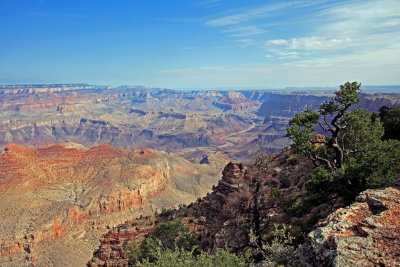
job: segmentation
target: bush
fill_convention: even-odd
[[[203,252],[196,256],[194,256],[192,252],[180,249],[174,250],[169,250],[171,249],[163,250],[158,247],[155,251],[156,260],[152,262],[146,260],[137,263],[132,266],[149,267],[204,267],[229,267],[234,266],[243,267],[252,266],[249,262],[245,257],[236,255],[229,252],[225,249],[217,249],[216,253],[212,254],[207,253]]]
[[[322,167],[316,168],[311,176],[311,178],[306,184],[306,188],[313,196],[318,196],[317,200],[320,202],[326,201],[330,194],[335,193],[344,197],[349,204],[358,194],[366,189],[384,187],[390,185],[398,176],[400,169],[400,142],[396,140],[388,140],[377,142],[370,146],[366,146],[360,154],[356,156],[349,156],[343,168],[333,173]]]
[[[384,107],[381,107],[379,111],[380,111],[379,116],[381,121],[382,121],[385,132],[383,138],[385,140],[391,139],[395,139],[400,140],[400,106],[397,106],[393,108],[390,108],[386,106],[382,106]]]
[[[298,249],[294,246],[294,242],[295,238],[291,235],[292,227],[290,226],[275,224],[274,226],[274,230],[269,233],[266,238],[267,242],[262,249],[262,253],[265,259],[262,262],[262,266],[299,266],[299,256]]]
[[[280,195],[280,191],[278,190],[279,189],[273,188],[271,190],[271,197],[274,198],[278,198]]]
[[[303,202],[299,202],[301,203],[294,203],[286,209],[286,211],[289,215],[297,217],[301,217],[304,213],[305,212],[305,208]]]
[[[175,221],[159,223],[156,227],[155,231],[144,239],[144,241],[140,243],[133,243],[128,246],[129,256],[129,261],[131,265],[136,263],[145,261],[152,262],[157,261],[157,249],[166,250],[175,250],[176,248],[181,250],[192,251],[197,244],[196,238],[189,233],[189,229],[183,225],[179,219]]]
[[[153,238],[160,241],[162,246],[165,248],[167,248],[171,249],[175,248],[177,242],[181,237],[182,235],[187,233],[188,232],[188,228],[184,226],[180,220],[175,220],[177,221],[163,222],[159,223],[156,227],[155,232],[150,236]]]

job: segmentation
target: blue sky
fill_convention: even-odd
[[[0,0],[0,83],[32,83],[81,82],[119,85],[124,84],[143,85],[151,87],[190,88],[250,87],[271,88],[291,86],[335,86],[349,80],[356,80],[368,85],[389,84],[400,84],[400,0],[350,0],[342,1],[314,0],[273,1],[245,0],[241,1],[229,0],[113,0]]]

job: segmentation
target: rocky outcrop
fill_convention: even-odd
[[[146,217],[135,221],[135,223],[126,223],[114,228],[100,238],[101,246],[94,253],[94,257],[87,264],[88,267],[105,267],[110,266],[127,267],[129,262],[128,247],[131,241],[139,241],[145,237],[148,234],[154,231],[154,221],[150,218]]]
[[[309,234],[309,240],[304,246],[302,260],[305,266],[400,266],[400,192],[399,187],[393,186],[385,189],[367,190],[361,193],[353,204],[348,207],[339,209],[327,217],[326,220],[318,224],[316,229]]]
[[[227,164],[222,173],[222,177],[218,184],[214,190],[214,193],[219,194],[225,197],[231,193],[238,190],[244,178],[246,167],[242,164],[244,163],[235,163],[231,162]]]

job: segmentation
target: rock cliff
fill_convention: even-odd
[[[330,215],[322,222],[317,225],[317,228],[308,235],[309,239],[305,245],[301,255],[304,266],[400,266],[400,191],[398,185],[384,189],[368,190],[363,192],[357,197],[355,202],[348,207],[339,209]]]

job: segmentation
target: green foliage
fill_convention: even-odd
[[[358,96],[360,91],[361,84],[356,82],[350,83],[348,82],[340,86],[339,90],[335,92],[335,96],[329,101],[322,103],[319,108],[318,113],[309,109],[295,115],[289,122],[289,128],[287,128],[287,136],[293,140],[292,148],[294,152],[312,159],[316,165],[323,165],[333,171],[343,167],[343,155],[345,152],[341,140],[338,140],[338,136],[342,129],[346,128],[348,122],[345,117],[350,106],[359,102]],[[314,131],[317,124],[321,127],[321,131],[326,132],[324,141],[316,139]],[[331,119],[330,123],[327,119]]]
[[[385,133],[383,137],[384,140],[393,139],[395,139],[400,140],[400,106],[397,106],[393,108],[389,108],[386,106],[384,106],[380,108],[380,110],[379,117],[383,124],[384,130],[385,128]]]
[[[289,122],[290,127],[287,130],[287,136],[293,140],[292,148],[295,153],[301,154],[308,157],[316,150],[316,146],[308,142],[313,139],[313,133],[315,130],[314,125],[318,122],[319,116],[318,114],[310,109],[308,109],[303,112],[296,114]]]
[[[294,193],[291,193],[288,198],[283,205],[286,213],[292,216],[299,217],[301,217],[307,209],[308,208],[307,203],[306,203],[302,200],[299,202],[298,196]]]
[[[301,217],[304,213],[305,211],[305,207],[302,201],[298,203],[294,203],[287,208],[286,211],[289,215],[297,217]]]
[[[317,113],[308,109],[296,115],[290,120],[287,134],[293,141],[292,147],[295,152],[308,157],[313,160],[316,167],[310,179],[305,185],[308,192],[319,197],[319,199],[308,197],[319,202],[325,201],[334,193],[340,194],[350,201],[360,192],[366,189],[386,186],[395,179],[400,170],[400,146],[398,140],[382,141],[384,134],[384,127],[394,129],[400,125],[400,108],[392,109],[382,108],[380,116],[383,122],[378,118],[369,113],[366,109],[358,108],[351,110],[350,106],[359,103],[360,84],[356,82],[351,83],[347,82],[337,91],[331,100],[321,104]],[[301,215],[302,207],[294,203],[287,206],[287,212],[296,216]],[[316,138],[314,131],[317,123],[324,134],[324,138]]]
[[[299,256],[298,249],[295,247],[294,242],[295,239],[291,233],[293,230],[292,226],[287,226],[283,224],[274,224],[274,230],[269,233],[265,238],[267,241],[260,250],[264,256],[264,260],[262,262],[262,266],[294,266],[299,265]],[[250,236],[251,240],[253,238],[254,243],[254,236]]]
[[[377,188],[387,186],[397,178],[400,171],[400,142],[396,140],[388,140],[386,141],[377,141],[373,145],[364,146],[362,150],[347,158],[344,168],[333,173],[322,167],[316,168],[310,179],[306,184],[306,189],[311,193],[318,196],[322,202],[332,193],[337,193],[346,198],[349,202],[353,200],[356,195],[362,191],[371,188]]]
[[[151,236],[151,237],[160,241],[162,246],[165,248],[173,249],[176,245],[176,243],[181,237],[181,235],[188,232],[188,228],[184,226],[180,220],[175,220],[177,221],[163,222],[159,223],[156,227],[155,231]]]
[[[321,194],[321,196],[325,195],[327,193],[332,191],[332,186],[335,180],[333,174],[325,168],[320,166],[316,168],[311,176],[309,181],[305,184],[307,191],[317,194]]]
[[[197,244],[197,242],[196,238],[192,234],[186,233],[181,236],[181,237],[177,239],[176,243],[176,247],[188,251],[192,250]]]
[[[368,188],[376,188],[388,185],[396,179],[400,170],[400,142],[396,140],[388,140],[386,141],[381,141],[376,143],[372,146],[367,147],[361,154],[354,157],[349,157],[343,173],[338,178],[350,184],[349,189],[357,193]]]
[[[157,258],[156,251],[161,245],[159,241],[154,239],[155,238],[148,237],[142,242],[134,242],[128,245],[128,247],[126,248],[129,252],[129,263],[132,267],[135,263],[143,261],[145,259],[151,262],[155,261]]]
[[[271,190],[271,197],[274,198],[278,198],[280,195],[280,191],[278,190],[279,189],[273,188]]]
[[[144,260],[132,266],[145,267],[204,267],[230,267],[234,266],[243,267],[251,266],[250,262],[245,257],[228,252],[226,249],[219,249],[213,254],[203,252],[195,256],[194,256],[192,252],[181,249],[173,250],[168,249],[164,250],[157,248],[154,253],[156,259],[154,261]]]
[[[384,133],[384,129],[379,119],[373,119],[372,114],[363,108],[359,108],[348,112],[345,114],[344,118],[347,122],[347,127],[341,130],[339,137],[340,142],[347,152],[348,157],[349,156],[357,157],[361,158],[363,156],[363,152],[368,149],[375,146],[382,141],[381,140]]]
[[[164,251],[167,250],[174,250],[177,248],[181,250],[190,251],[194,249],[197,244],[197,242],[194,236],[190,234],[188,228],[183,225],[180,220],[175,220],[177,221],[162,222],[157,225],[155,231],[147,237],[140,243],[133,243],[128,247],[130,263],[133,264],[138,262],[142,262],[145,260],[149,262],[153,262],[157,260],[157,250],[160,249]]]
[[[335,96],[334,101],[340,105],[341,105],[340,109],[341,108],[355,104],[359,103],[360,102],[359,98],[359,94],[361,90],[361,83],[353,82],[352,83],[348,82],[344,83],[346,84],[340,85],[340,90],[336,92],[335,91]]]

